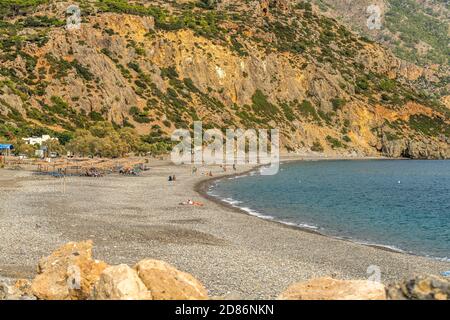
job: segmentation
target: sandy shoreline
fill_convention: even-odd
[[[345,279],[367,279],[367,267],[375,265],[380,268],[382,282],[388,282],[423,273],[437,274],[450,269],[450,263],[380,249],[309,232],[245,214],[202,195],[211,178],[204,175],[191,175],[191,166],[174,166],[167,162],[155,161],[150,163],[152,169],[138,177],[128,177],[110,175],[100,178],[70,177],[67,182],[66,193],[62,193],[61,180],[53,177],[37,176],[25,171],[0,170],[0,276],[17,277],[32,277],[38,260],[65,242],[93,239],[95,247],[95,256],[111,264],[124,263],[132,265],[139,260],[148,257],[164,260],[192,274],[202,281],[210,291],[210,295],[222,295],[229,294],[243,298],[273,298],[291,283],[319,276],[333,276]],[[188,199],[204,202],[205,206],[201,207],[180,206],[179,203]],[[201,172],[212,170],[215,179],[225,176],[220,167],[202,168]],[[176,183],[167,182],[167,176],[174,173],[177,177]],[[240,174],[252,168],[240,167],[236,173]],[[229,170],[226,174],[235,174]]]

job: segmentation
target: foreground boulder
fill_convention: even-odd
[[[142,281],[151,292],[154,300],[203,300],[208,298],[206,289],[199,281],[189,274],[178,270],[169,264],[158,260],[147,259],[141,261],[134,267]]]
[[[281,300],[382,300],[386,299],[385,288],[383,284],[376,282],[364,280],[339,280],[326,277],[322,278],[319,278],[304,282],[297,283],[292,285],[277,298]]]
[[[450,300],[450,280],[444,278],[433,276],[419,276],[387,287],[387,294],[389,299],[398,300]]]
[[[106,263],[92,259],[92,241],[84,241],[82,242],[71,242],[64,245],[59,248],[49,256],[40,260],[38,266],[38,274],[33,281],[31,287],[33,294],[39,299],[51,300],[84,299],[88,298],[94,284],[99,278],[103,270],[107,267]]]
[[[15,281],[8,279],[0,279],[0,300],[34,300],[37,298],[32,294],[31,287],[31,282],[25,279],[19,279]]]
[[[137,272],[125,264],[120,264],[122,265],[113,266],[106,268],[102,273],[98,281],[93,288],[90,299],[95,300],[152,300],[152,294],[147,288],[138,276]]]

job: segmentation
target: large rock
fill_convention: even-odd
[[[444,278],[433,276],[418,276],[418,277],[394,284],[388,286],[387,293],[389,299],[398,300],[450,300],[450,280]]]
[[[385,137],[381,140],[382,147],[381,150],[385,156],[397,158],[399,157],[403,157],[415,159],[448,159],[450,156],[450,145],[447,141],[445,136],[438,140],[424,137],[420,140],[411,140],[401,139],[390,141]]]
[[[147,288],[138,276],[137,272],[125,264],[115,266],[111,266],[104,270],[94,287],[90,298],[94,300],[152,300],[152,294]]]
[[[383,284],[376,282],[364,280],[338,280],[326,277],[324,278],[319,278],[304,282],[297,283],[292,285],[284,292],[280,295],[278,299],[283,300],[382,300],[386,299],[385,288]]]
[[[38,266],[38,274],[33,281],[31,288],[34,295],[39,299],[52,300],[85,299],[89,296],[94,284],[98,279],[103,270],[107,267],[106,263],[92,259],[92,241],[85,241],[83,242],[71,242],[62,246],[49,256],[40,260]]]
[[[191,275],[187,273],[178,270],[169,264],[158,260],[147,259],[141,261],[134,267],[145,285],[152,293],[154,300],[193,300],[208,299],[207,291],[201,283]]]
[[[0,300],[33,300],[37,299],[33,295],[31,291],[31,284],[29,280],[23,279],[19,279],[15,281],[11,279],[5,279],[1,278],[0,281]]]

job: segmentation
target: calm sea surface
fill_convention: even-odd
[[[327,161],[299,162],[282,164],[279,173],[273,176],[262,176],[257,173],[235,178],[228,178],[221,180],[211,187],[209,193],[222,199],[255,215],[313,229],[324,234],[353,240],[358,242],[382,245],[412,253],[450,260],[450,161],[415,161],[376,160],[372,161]]]

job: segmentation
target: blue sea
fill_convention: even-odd
[[[323,234],[352,240],[360,243],[380,245],[401,251],[450,261],[450,161],[380,160],[365,160],[361,161],[306,161],[281,164],[279,174],[272,176],[259,175],[257,171],[241,176],[219,180],[209,190],[210,194],[261,218],[272,219],[289,224],[312,229]]]

